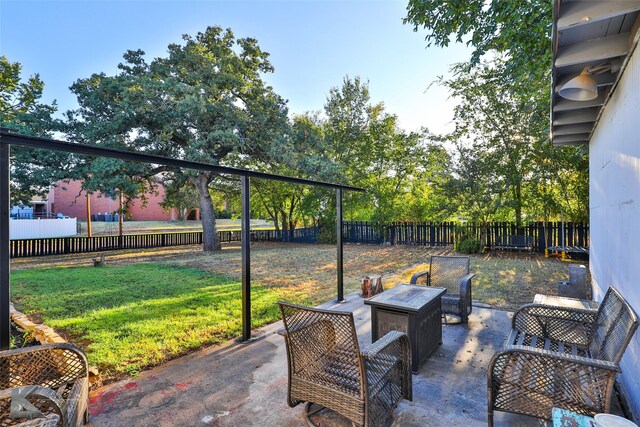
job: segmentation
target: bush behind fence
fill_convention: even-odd
[[[368,222],[350,221],[343,224],[343,240],[349,243],[438,246],[452,245],[455,239],[464,236],[480,239],[480,234],[484,232],[489,248],[498,235],[519,235],[532,236],[534,251],[543,252],[546,247],[555,246],[562,246],[562,223],[532,223],[520,228],[510,223],[490,223],[485,226],[449,222],[439,223],[424,222],[420,223],[404,223],[376,224]],[[139,249],[202,244],[202,232],[176,232],[115,236],[75,237],[11,240],[10,255],[13,258],[95,252],[123,249]],[[251,241],[274,242],[317,243],[320,229],[316,227],[285,231],[269,230],[252,230]],[[589,247],[589,225],[581,223],[565,223],[565,246]],[[241,231],[219,231],[218,236],[222,243],[239,242],[241,238]]]

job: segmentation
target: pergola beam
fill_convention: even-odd
[[[0,133],[0,141],[7,144],[39,149],[47,149],[97,157],[115,158],[121,160],[191,169],[238,176],[242,176],[287,182],[305,185],[319,186],[331,188],[340,188],[351,191],[363,192],[364,189],[350,186],[287,176],[266,173],[243,169],[222,166],[199,162],[177,159],[137,152],[102,147],[93,145],[72,143],[53,139],[32,137],[21,135],[2,129]]]
[[[307,185],[334,188],[337,193],[337,292],[339,301],[343,299],[342,194],[343,190],[363,192],[362,188],[279,175],[176,159],[142,153],[67,142],[51,139],[25,136],[14,133],[4,128],[0,128],[0,350],[9,348],[10,336],[10,251],[9,223],[10,219],[10,170],[9,157],[10,145],[66,152],[82,155],[111,158],[122,160],[181,168],[185,168],[237,176],[241,177],[242,225],[242,340],[248,340],[251,334],[250,217],[250,177]]]

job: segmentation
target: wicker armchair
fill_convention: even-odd
[[[441,303],[443,314],[453,315],[459,317],[461,323],[468,323],[468,318],[472,311],[472,285],[471,281],[475,274],[469,272],[470,258],[466,256],[431,256],[429,271],[414,274],[411,279],[410,284],[417,284],[424,277],[426,277],[426,285],[430,286],[446,288],[448,292],[442,296]]]
[[[411,363],[408,337],[404,333],[392,331],[360,352],[352,313],[315,309],[279,302],[285,328],[280,333],[284,336],[287,350],[288,368],[288,404],[292,407],[306,401],[305,417],[308,424],[313,425],[310,416],[324,408],[332,410],[351,420],[356,426],[375,426],[387,424],[391,419],[392,412],[402,398],[412,400]]]
[[[11,350],[0,351],[0,427],[20,425],[24,423],[28,425],[74,427],[81,426],[88,421],[87,407],[88,399],[88,370],[86,357],[80,349],[72,344],[61,343],[43,345]],[[17,395],[29,401],[26,406],[33,405],[33,409],[42,414],[37,424],[30,423],[24,418],[10,418],[11,402]]]
[[[495,354],[490,362],[488,370],[488,416],[489,426],[493,426],[493,410],[512,412],[550,420],[552,406],[591,416],[596,413],[609,412],[615,376],[620,371],[619,362],[638,325],[637,317],[633,310],[616,290],[609,288],[597,312],[592,310],[574,309],[538,304],[528,304],[520,308],[513,317],[513,328],[503,349]]]

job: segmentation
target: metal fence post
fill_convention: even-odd
[[[10,148],[8,144],[0,141],[0,350],[9,349],[10,341],[10,270],[9,266],[10,250],[10,237],[9,233],[10,217],[10,181],[9,156]]]
[[[242,208],[241,231],[242,263],[242,340],[249,340],[251,336],[251,309],[250,266],[250,186],[249,176],[241,176],[241,198]]]
[[[336,191],[336,228],[337,250],[337,301],[343,301],[344,298],[343,293],[343,236],[342,230],[343,218],[342,193],[342,189],[338,188]]]

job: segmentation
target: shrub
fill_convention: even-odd
[[[331,227],[332,226],[321,226],[318,235],[318,243],[323,244],[336,244],[336,230],[335,226]]]
[[[460,242],[457,248],[458,251],[462,253],[469,254],[479,253],[481,248],[480,249],[480,244],[479,240],[475,239],[465,239]]]
[[[335,217],[321,217],[318,224],[319,228],[318,237],[317,239],[319,244],[336,244],[336,224]]]
[[[233,213],[231,210],[225,210],[218,211],[216,217],[218,219],[232,219]]]

